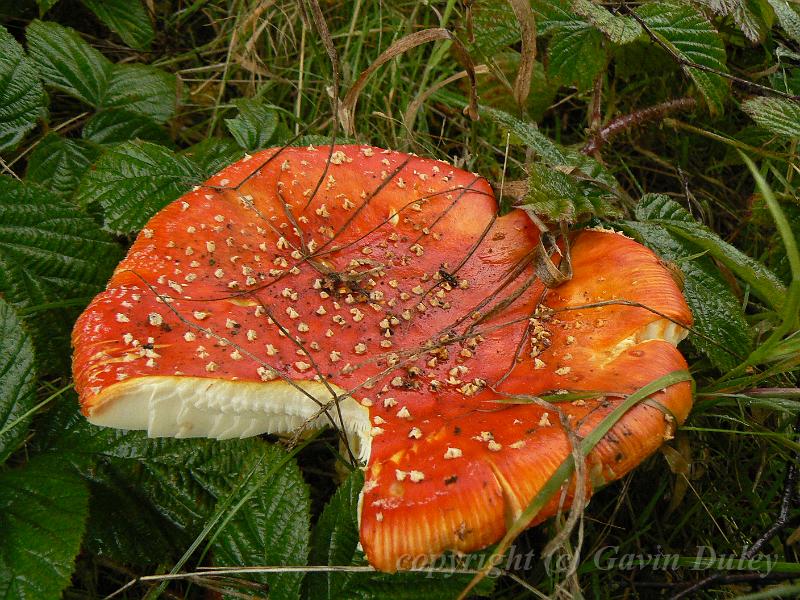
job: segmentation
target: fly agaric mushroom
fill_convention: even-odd
[[[448,550],[470,552],[497,541],[572,450],[563,423],[583,437],[630,392],[687,364],[676,348],[692,318],[677,284],[652,251],[611,230],[584,230],[571,237],[572,280],[552,290],[531,280],[535,267],[530,260],[540,232],[520,209],[499,217],[493,192],[485,179],[440,162],[369,147],[271,149],[246,157],[163,209],[147,223],[109,283],[79,318],[73,333],[75,381],[84,415],[96,425],[145,430],[152,436],[232,438],[331,425],[341,428],[367,468],[360,504],[360,538],[369,562],[385,572],[416,566]],[[689,414],[692,397],[689,382],[665,388],[626,413],[586,458],[589,488],[620,478],[653,452]],[[590,392],[592,397],[559,404],[563,419],[539,404],[501,403],[497,400],[562,390]],[[557,497],[536,516],[536,523],[557,512]]]

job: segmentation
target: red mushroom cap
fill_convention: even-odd
[[[104,292],[97,296],[77,322],[73,335],[75,380],[84,414],[99,425],[148,430],[149,435],[237,437],[333,424],[344,430],[368,464],[361,508],[361,541],[370,563],[389,572],[449,550],[472,551],[498,540],[572,450],[559,418],[538,404],[498,404],[498,399],[564,390],[596,392],[596,397],[558,405],[579,435],[585,435],[630,392],[687,364],[675,347],[692,318],[677,284],[652,252],[622,234],[601,230],[585,230],[572,237],[573,279],[552,291],[538,282],[524,287],[535,271],[530,259],[538,241],[538,230],[521,210],[499,216],[491,188],[483,178],[435,161],[369,147],[268,149],[233,165],[158,213],[143,229]],[[618,479],[656,449],[691,409],[691,385],[681,382],[627,412],[588,456],[592,486]],[[543,520],[559,509],[554,500],[535,519]]]

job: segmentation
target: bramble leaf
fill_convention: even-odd
[[[35,20],[26,28],[30,55],[36,61],[45,83],[75,97],[96,108],[111,108],[124,109],[141,114],[160,122],[167,120],[174,114],[176,103],[176,80],[174,75],[147,65],[137,64],[113,64],[84,40],[76,31],[55,23]]]
[[[89,482],[91,498],[85,545],[93,552],[122,562],[145,565],[174,560],[191,542],[214,509],[215,497],[209,490],[218,478],[232,486],[249,465],[244,463],[244,458],[260,451],[265,445],[257,439],[220,441],[191,439],[148,438],[145,432],[98,427],[89,423],[78,410],[77,398],[72,394],[67,402],[46,414],[37,424],[38,433],[34,441],[34,452],[58,456]],[[137,519],[119,519],[118,514],[135,514]]]
[[[44,15],[48,11],[60,0],[35,0],[39,8],[39,12],[40,16]]]
[[[89,119],[84,126],[82,133],[84,139],[101,144],[111,144],[140,139],[166,145],[171,144],[168,134],[162,126],[153,119],[142,114],[138,114],[125,109],[111,109],[98,112]]]
[[[98,202],[103,212],[105,229],[120,234],[129,234],[142,228],[148,219],[171,201],[177,198],[202,176],[192,161],[161,146],[143,141],[124,142],[106,151],[82,180],[77,196],[77,201],[85,207]]]
[[[518,21],[509,3],[504,0],[489,2],[480,2],[475,4],[473,9],[474,47],[485,56],[492,56],[498,51],[519,41],[521,36]]]
[[[538,35],[546,36],[556,30],[562,28],[572,30],[584,28],[588,25],[585,20],[582,19],[573,12],[570,0],[533,0],[532,7],[536,19],[537,31]]]
[[[741,108],[760,126],[776,134],[791,138],[800,138],[800,104],[787,99],[771,97],[753,97],[742,102]]]
[[[750,328],[745,318],[741,301],[735,296],[714,262],[697,246],[671,233],[658,223],[626,221],[618,224],[624,231],[649,247],[664,259],[670,262],[683,273],[684,294],[694,316],[694,328],[700,335],[690,334],[689,339],[695,347],[709,358],[713,365],[725,373],[741,362],[749,353],[752,344]],[[647,202],[646,196],[641,202]]]
[[[564,85],[576,86],[581,91],[591,88],[596,77],[606,65],[606,52],[603,46],[603,35],[600,30],[576,14],[573,9],[573,3],[568,0],[538,0],[531,5],[536,19],[538,34],[542,36],[552,34],[547,50],[548,59],[547,72],[549,77]],[[596,16],[595,9],[588,9]],[[600,12],[605,9],[596,7]]]
[[[568,157],[567,162],[570,166],[560,166],[551,167],[541,163],[533,163],[528,166],[529,175],[526,194],[517,206],[552,221],[567,221],[572,222],[579,218],[592,215],[599,216],[617,216],[619,211],[612,204],[618,192],[616,182],[605,183],[603,170],[592,170],[593,161],[587,157],[583,163],[573,159],[578,157]]]
[[[606,62],[606,55],[603,45],[603,36],[599,31],[588,25],[579,28],[571,29],[559,29],[553,34],[548,44],[548,75],[564,85],[571,85],[582,91],[591,88],[595,79],[605,66]]]
[[[15,307],[32,332],[41,367],[50,372],[64,369],[69,363],[68,345],[71,326],[76,316],[75,301],[86,302],[104,286],[121,255],[120,249],[96,224],[92,218],[38,186],[0,177],[0,294]]]
[[[282,450],[275,446],[259,444],[250,452],[239,457],[240,472],[255,467],[252,475],[246,484],[237,490],[232,506],[238,506],[239,510],[235,513],[229,508],[225,515],[226,523],[214,542],[214,564],[222,566],[263,565],[303,565],[307,563],[310,535],[309,531],[310,513],[309,491],[295,462]],[[299,599],[303,573],[281,573],[268,575],[258,574],[247,578],[269,585],[270,597],[279,600]],[[235,479],[219,477],[220,471],[216,471],[214,481],[206,481],[208,488],[218,499],[227,498],[234,488]]]
[[[97,17],[101,21],[120,36],[123,41],[132,48],[143,50],[149,48],[154,36],[154,31],[145,7],[140,0],[82,0],[83,4],[93,12]]]
[[[780,25],[793,40],[800,43],[800,8],[791,4],[785,0],[766,0],[773,9]]]
[[[73,96],[92,106],[99,104],[105,92],[109,76],[113,67],[112,63],[80,37],[74,30],[56,23],[34,20],[27,28],[27,39],[30,56],[36,61],[42,77],[48,85]]]
[[[698,0],[699,4],[706,6],[718,15],[731,17],[748,40],[753,43],[761,42],[769,29],[764,17],[763,10],[766,3],[760,0]]]
[[[275,110],[254,99],[239,99],[234,101],[234,105],[240,110],[236,117],[225,119],[226,125],[231,134],[241,147],[250,151],[265,148],[275,133],[278,123],[278,119]]]
[[[566,164],[566,152],[546,136],[540,132],[536,124],[524,121],[506,112],[480,105],[480,113],[515,135],[523,144],[532,150],[550,165]]]
[[[755,44],[761,42],[763,42],[771,27],[772,21],[771,15],[766,14],[770,12],[763,0],[742,0],[737,2],[735,8],[732,12],[733,19],[739,28],[751,43]]]
[[[43,113],[46,105],[43,89],[34,62],[26,56],[22,47],[4,27],[0,26],[0,151],[14,148],[27,132],[35,127],[38,119]]]
[[[584,18],[608,37],[610,41],[616,44],[625,44],[636,40],[643,32],[641,27],[633,18],[614,14],[605,8],[596,4],[590,0],[572,0],[571,5],[573,11]]]
[[[144,115],[158,122],[164,122],[174,114],[176,106],[176,80],[174,75],[152,67],[140,64],[132,65],[120,64],[114,66],[109,75],[107,86],[99,103],[100,107],[108,109],[114,108],[126,110]]]
[[[348,565],[352,563],[359,541],[359,533],[356,521],[353,517],[353,509],[357,506],[358,498],[364,483],[363,471],[355,469],[339,487],[324,509],[312,532],[309,565]],[[306,579],[310,598],[333,600],[340,597],[352,575],[346,572],[333,572],[331,573],[310,573]]]
[[[34,458],[22,467],[0,473],[0,554],[0,598],[55,600],[61,597],[61,592],[69,583],[85,526],[88,495],[86,486],[79,476],[63,466],[56,456]]]
[[[526,197],[520,207],[553,220],[570,220],[579,215],[592,213],[598,216],[616,215],[618,211],[611,202],[623,194],[612,174],[596,160],[577,151],[560,146],[541,133],[536,126],[499,110],[481,107],[481,113],[511,132],[525,145],[535,152],[535,162],[528,165],[529,178]]]
[[[184,150],[181,154],[194,162],[200,170],[203,180],[210,177],[228,165],[242,158],[244,151],[239,145],[229,138],[208,138]]]
[[[177,440],[165,438],[148,438],[144,432],[98,427],[90,424],[79,412],[77,398],[71,393],[68,400],[37,423],[39,432],[34,440],[35,450],[41,454],[60,456],[63,465],[70,466],[88,481],[91,492],[90,511],[85,544],[91,551],[124,562],[145,565],[173,559],[187,545],[213,507],[213,497],[206,493],[192,473],[195,468],[213,468],[214,442],[203,440]],[[119,519],[118,514],[136,514],[136,519]]]
[[[62,198],[69,198],[76,189],[83,175],[94,161],[99,153],[99,149],[92,144],[82,140],[66,139],[52,132],[42,139],[31,154],[28,163],[26,180],[43,186]]]
[[[725,47],[720,36],[705,16],[690,4],[671,1],[664,2],[650,2],[637,8],[636,13],[646,24],[651,33],[657,37],[677,58],[723,73],[727,72]],[[685,71],[692,79],[704,98],[712,113],[721,113],[728,93],[728,87],[724,78],[719,74],[684,65]]]
[[[785,288],[775,274],[762,264],[743,253],[733,246],[723,240],[706,226],[698,222],[682,207],[674,201],[663,195],[648,195],[643,198],[636,209],[637,220],[659,224],[672,234],[694,245],[701,251],[718,260],[740,278],[751,286],[753,293],[772,308],[780,308],[786,293]]]
[[[23,415],[34,406],[35,395],[34,358],[32,342],[13,309],[7,302],[0,297],[0,466],[23,440],[27,434],[30,417],[22,419]]]
[[[527,193],[523,201],[522,208],[529,210],[550,220],[555,221],[565,220],[572,221],[576,214],[576,203],[583,195],[577,181],[565,173],[548,167],[540,163],[534,163],[528,167],[529,173]]]

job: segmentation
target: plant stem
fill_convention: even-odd
[[[608,124],[592,136],[581,151],[583,154],[590,155],[600,151],[605,144],[624,131],[633,127],[639,126],[645,123],[661,119],[670,112],[693,109],[696,105],[696,100],[692,98],[680,98],[668,101],[615,118]]]

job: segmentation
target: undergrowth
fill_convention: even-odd
[[[488,553],[447,562],[455,571],[386,575],[370,572],[356,545],[355,505],[362,480],[339,453],[335,435],[325,431],[295,447],[275,438],[228,441],[149,440],[139,433],[94,428],[79,415],[69,373],[69,332],[78,313],[103,286],[135,235],[156,211],[248,151],[279,145],[354,141],[439,158],[488,177],[507,208],[518,204],[558,232],[558,224],[613,226],[652,248],[679,274],[695,318],[695,329],[681,346],[696,384],[696,402],[688,421],[661,450],[623,480],[596,493],[582,515],[583,544],[573,536],[543,557],[563,518],[525,532],[513,542],[511,557],[470,593],[508,599],[540,595],[614,598],[711,597],[793,597],[800,596],[795,466],[800,448],[799,423],[800,181],[800,5],[782,0],[681,1],[601,4],[586,0],[303,2],[262,0],[0,0],[0,598],[102,598],[133,582],[115,597],[201,598],[220,591],[233,597],[308,598],[451,598],[462,592]],[[137,578],[217,566],[331,565],[353,567],[343,573],[292,572],[182,577],[167,581]],[[577,554],[577,571],[562,568]],[[783,510],[781,526],[764,537]]]

